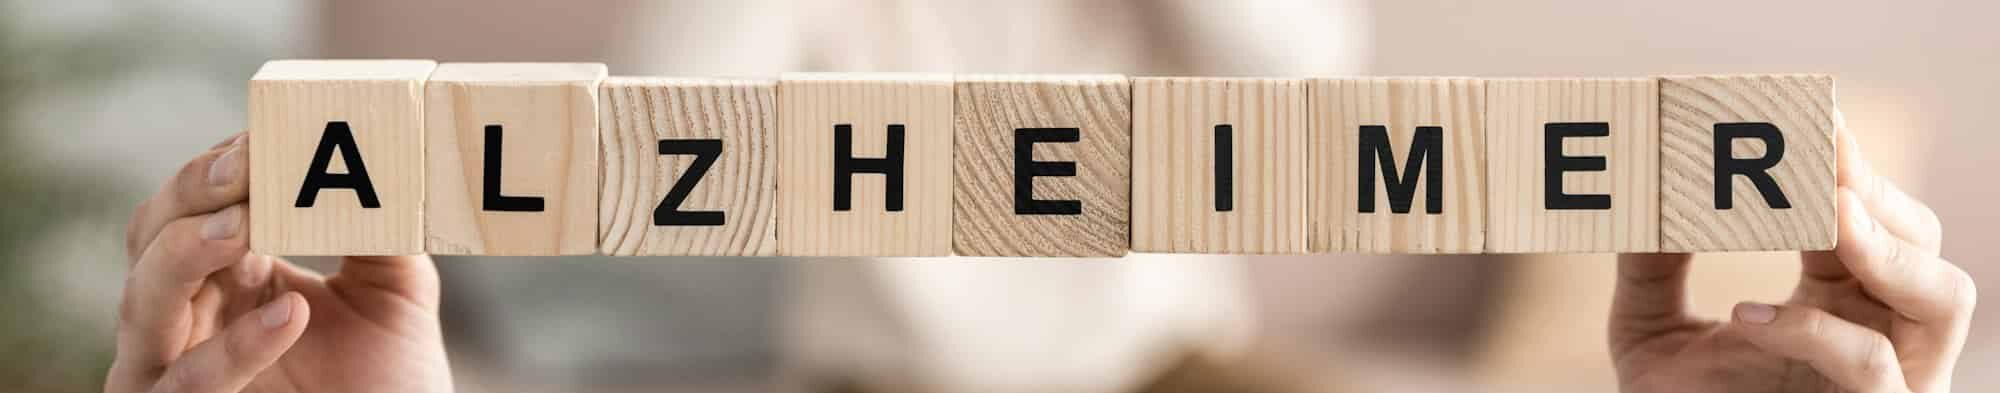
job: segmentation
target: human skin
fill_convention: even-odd
[[[1838,244],[1833,251],[1800,253],[1801,277],[1790,299],[1777,304],[1743,302],[1735,306],[1728,321],[1697,318],[1688,313],[1686,285],[1690,254],[1624,255],[1620,257],[1616,289],[1608,329],[1609,344],[1623,392],[1632,393],[1677,392],[1776,392],[1939,393],[1951,391],[1952,373],[1968,332],[1977,294],[1970,275],[1940,256],[1941,228],[1936,213],[1869,169],[1844,125],[1838,128]]]
[[[248,142],[241,133],[199,155],[136,209],[128,226],[127,243],[129,268],[119,312],[117,353],[106,380],[105,392],[450,392],[453,386],[440,332],[438,272],[428,256],[344,257],[336,273],[327,276],[278,258],[249,253],[247,239]]]

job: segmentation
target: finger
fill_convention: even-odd
[[[1892,343],[1881,333],[1839,318],[1819,309],[1795,306],[1777,306],[1743,302],[1734,308],[1732,322],[1729,326],[1753,345],[1765,351],[1790,359],[1807,363],[1815,370],[1846,390],[1861,393],[1901,393],[1909,391],[1900,363]]]
[[[1974,284],[1967,273],[1939,257],[1925,252],[1891,233],[1870,215],[1855,207],[1862,203],[1851,190],[1842,189],[1840,193],[1840,238],[1834,251],[1842,263],[1867,293],[1907,318],[1935,326],[1948,326],[1969,317],[1976,298]]]
[[[240,144],[243,139],[247,136],[247,131],[240,131],[229,136],[210,147],[211,150],[235,144]]]
[[[426,255],[409,256],[349,256],[343,258],[339,273],[328,279],[330,286],[352,285],[385,291],[409,301],[432,313],[436,313],[440,291],[438,273],[432,259]]]
[[[175,359],[186,346],[192,324],[191,300],[204,284],[206,277],[243,259],[248,247],[243,235],[244,206],[236,205],[213,214],[182,218],[169,224],[146,250],[127,277],[120,312],[118,335],[118,362],[127,371],[142,376],[157,371]]]
[[[258,375],[282,356],[297,340],[306,328],[310,310],[301,296],[295,293],[288,293],[252,312],[244,314],[228,325],[222,333],[198,345],[172,365],[153,388],[154,392],[222,393],[240,391]]]
[[[187,163],[152,196],[141,204],[128,224],[127,238],[128,258],[135,261],[138,256],[166,224],[178,218],[211,212],[247,200],[248,157],[246,138],[238,138],[236,144],[204,153]]]
[[[1621,352],[1638,341],[1684,325],[1689,322],[1685,286],[1691,255],[1685,254],[1624,254],[1619,256],[1618,274],[1609,326],[1609,338],[1614,351]]]
[[[1940,221],[1935,212],[1922,202],[1910,196],[1888,179],[1878,176],[1862,155],[1850,132],[1841,126],[1836,138],[1839,154],[1839,185],[1856,191],[1866,211],[1878,219],[1888,231],[1931,254],[1936,254],[1940,251],[1942,237]]]

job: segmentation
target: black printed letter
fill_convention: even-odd
[[[657,226],[720,226],[725,224],[726,216],[724,211],[683,211],[679,209],[695,187],[717,161],[723,151],[723,141],[719,139],[696,139],[692,140],[659,140],[658,145],[658,155],[692,155],[696,157],[687,170],[675,183],[656,208],[653,214],[653,224]]]
[[[904,124],[891,124],[887,126],[887,142],[885,158],[856,158],[852,156],[853,131],[850,124],[837,124],[835,128],[834,155],[834,211],[850,211],[852,203],[852,176],[857,173],[876,173],[885,175],[885,189],[884,202],[886,211],[903,211]]]
[[[1792,206],[1768,171],[1781,161],[1785,151],[1783,137],[1779,129],[1770,123],[1716,123],[1714,130],[1714,193],[1716,210],[1727,210],[1732,208],[1732,181],[1734,174],[1748,177],[1768,205],[1774,209],[1788,209]],[[1733,156],[1733,140],[1740,138],[1757,138],[1766,145],[1766,152],[1763,156],[1751,159],[1739,159]]]
[[[501,125],[486,125],[484,129],[484,144],[482,210],[489,211],[522,212],[539,212],[544,210],[544,200],[540,197],[523,197],[502,195],[502,185],[503,140]]]
[[[1606,159],[1601,156],[1568,156],[1563,154],[1563,138],[1578,137],[1607,137],[1610,131],[1608,123],[1545,123],[1544,156],[1545,210],[1607,210],[1611,208],[1611,196],[1603,194],[1584,194],[1574,195],[1564,193],[1563,176],[1565,172],[1592,172],[1605,171],[1607,167]]]
[[[1214,127],[1213,173],[1215,186],[1214,193],[1215,211],[1225,212],[1233,211],[1233,125],[1227,124],[1219,124]]]
[[[300,208],[314,207],[319,190],[331,188],[342,188],[354,190],[362,208],[380,208],[381,204],[374,190],[348,124],[343,121],[328,122],[323,132],[322,137],[304,180],[294,206]],[[342,160],[349,172],[344,174],[335,174],[327,172],[331,162],[332,155],[336,150],[340,151]]]
[[[1080,141],[1080,130],[1076,128],[1022,128],[1016,130],[1014,141],[1014,197],[1015,215],[1080,215],[1082,210],[1081,202],[1077,200],[1036,200],[1033,195],[1033,178],[1045,176],[1076,176],[1076,163],[1066,161],[1046,162],[1033,160],[1033,146],[1037,143],[1074,143]]]
[[[1410,149],[1410,154],[1400,177],[1396,175],[1393,153],[1386,127],[1377,125],[1364,125],[1360,127],[1359,144],[1358,208],[1361,213],[1375,213],[1375,175],[1378,160],[1381,166],[1380,173],[1387,183],[1387,191],[1392,212],[1398,214],[1408,214],[1413,199],[1419,170],[1425,170],[1422,174],[1426,182],[1426,214],[1441,214],[1443,205],[1442,199],[1443,187],[1442,177],[1439,172],[1442,167],[1442,128],[1434,126],[1417,127]],[[1371,153],[1377,160],[1370,160]]]

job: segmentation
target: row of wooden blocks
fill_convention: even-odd
[[[1094,75],[787,74],[775,80],[610,77],[601,63],[437,63],[423,60],[283,60],[268,62],[249,83],[252,248],[272,255],[441,254],[499,255],[1118,256],[1128,252],[1263,254],[1342,252],[1392,253],[1667,252],[1831,249],[1834,239],[1833,88],[1826,75],[1761,75],[1599,79],[1345,78],[1164,78]]]

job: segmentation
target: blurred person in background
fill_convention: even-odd
[[[804,261],[566,258],[528,264],[454,257],[441,260],[443,312],[396,314],[416,321],[441,319],[454,367],[463,390],[660,390],[661,385],[699,391],[1278,391],[1464,391],[1538,371],[1576,380],[1575,366],[1612,373],[1608,356],[1534,361],[1533,353],[1604,352],[1603,338],[1602,305],[1579,315],[1595,319],[1591,334],[1512,336],[1522,315],[1540,315],[1535,289],[1554,286],[1509,270],[1567,269],[1568,282],[1600,282],[1603,288],[1561,292],[1567,297],[1612,299],[1608,277],[1620,277],[1619,310],[1650,310],[1666,340],[1611,349],[1733,348],[1728,353],[1751,353],[1729,325],[1696,321],[1679,302],[1685,263],[1670,256],[1620,264],[1628,275],[1574,263],[1507,268],[1484,257],[1276,257],[1241,264],[1240,258],[1136,255],[1125,261]],[[313,57],[412,57],[454,61],[605,61],[623,75],[765,75],[796,71],[1116,72],[1134,75],[1325,75],[1379,73],[1549,72],[1604,76],[1604,68],[1567,69],[1482,61],[1477,70],[1423,53],[1468,45],[1399,29],[1479,26],[1450,15],[1500,13],[1445,10],[1464,4],[1272,1],[1213,4],[1205,2],[847,3],[765,1],[648,3],[603,1],[553,6],[508,0],[470,8],[443,2],[347,1],[325,3],[314,16],[322,36]],[[1646,381],[1696,375],[1709,363],[1663,358],[1625,362],[1616,375],[1642,389]],[[1948,340],[1951,324],[1898,324],[1887,299],[1835,314],[1867,313],[1866,327]],[[1882,286],[1826,274],[1836,291],[1799,290],[1803,305],[1824,307]],[[1742,358],[1798,378],[1740,378],[1745,383],[1822,382],[1814,364],[1770,360],[1789,356]],[[1905,375],[1932,389],[1949,380],[1950,362],[1921,362]],[[197,330],[212,333],[255,302],[222,307]],[[371,261],[303,261],[324,272],[368,269]],[[1842,211],[1911,218],[1917,210],[1904,203],[1883,214],[1870,205]],[[292,314],[319,327],[325,310],[306,293],[311,310]],[[1959,343],[1924,347],[1929,359],[1955,358]],[[1807,267],[1861,259],[1807,256]],[[1560,314],[1525,329],[1560,330]],[[1521,352],[1507,347],[1524,343],[1556,343]],[[1659,68],[1641,65],[1620,68],[1639,75]],[[1715,72],[1756,72],[1764,68],[1718,68]],[[1770,313],[1783,322],[1799,308]],[[1792,276],[1781,267],[1756,276]],[[1740,291],[1703,291],[1698,281],[1692,296]],[[1399,283],[1426,282],[1421,293]],[[424,359],[432,346],[413,345]],[[423,280],[420,272],[391,278]],[[1932,295],[1915,305],[1940,305]],[[386,266],[424,265],[411,259]]]

